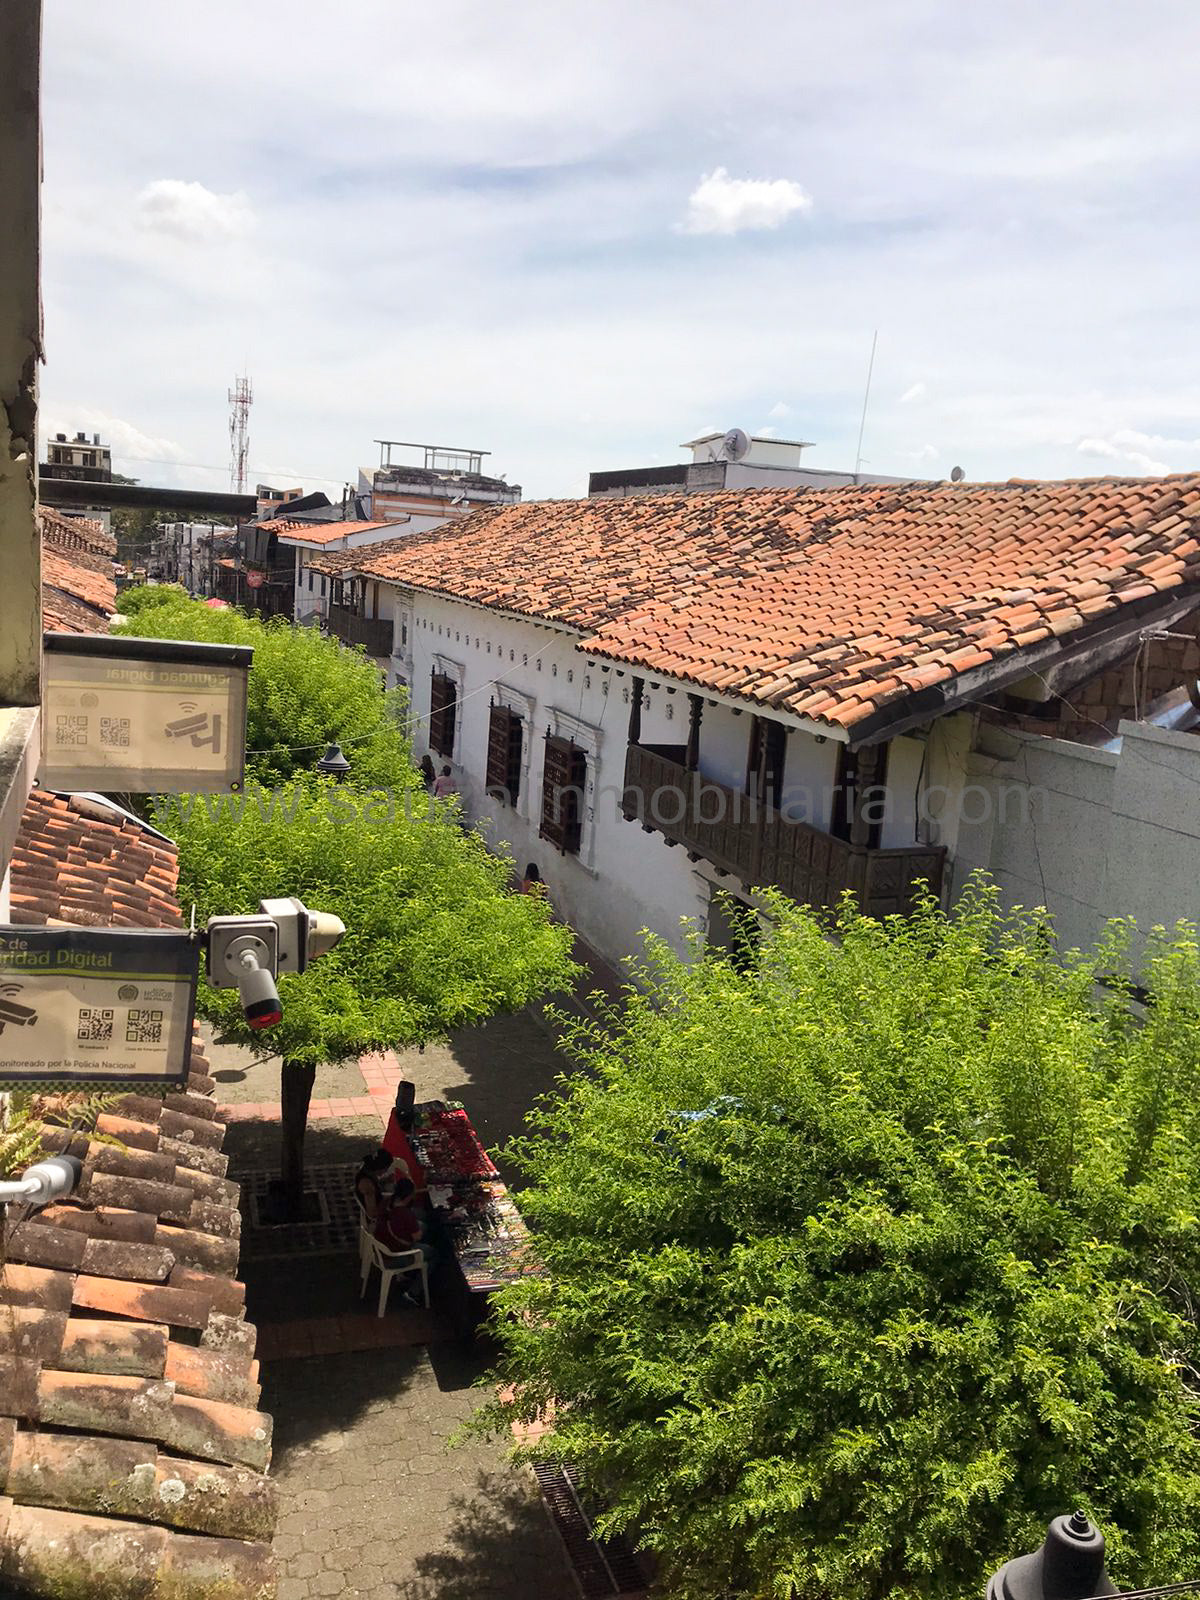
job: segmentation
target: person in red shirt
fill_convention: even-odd
[[[427,1228],[423,1217],[415,1205],[416,1191],[412,1181],[404,1177],[398,1177],[390,1200],[381,1213],[374,1229],[374,1235],[387,1251],[398,1253],[419,1248],[428,1263],[432,1260],[433,1252],[427,1238]]]

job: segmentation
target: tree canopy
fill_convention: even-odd
[[[835,930],[780,898],[755,971],[745,976],[696,950],[686,963],[652,940],[636,987],[596,1025],[561,1022],[585,1067],[542,1104],[517,1155],[546,1273],[499,1295],[500,1377],[513,1393],[482,1411],[477,1427],[550,1420],[532,1453],[571,1461],[611,1507],[607,1527],[627,1529],[659,1558],[666,1593],[692,1600],[737,1596],[855,1600],[982,1595],[986,1576],[1006,1558],[1038,1547],[1051,1516],[1083,1506],[1109,1537],[1109,1571],[1127,1584],[1177,1579],[1200,1572],[1195,1293],[1200,1284],[1200,956],[1192,929],[1163,937],[1143,978],[1151,995],[1141,1022],[1134,1015],[1119,928],[1091,955],[1059,956],[1040,916],[999,912],[993,891],[978,881],[951,918],[929,903],[912,920],[877,923],[845,909]]]
[[[456,801],[433,800],[419,779],[401,723],[404,697],[385,695],[378,670],[364,655],[310,629],[206,607],[170,586],[133,590],[121,598],[128,631],[150,637],[248,644],[255,648],[248,690],[247,782],[239,795],[157,797],[152,821],[179,844],[180,901],[195,903],[199,918],[255,910],[261,898],[298,895],[310,909],[336,913],[347,927],[342,942],[301,974],[279,975],[283,1020],[264,1034],[246,1024],[236,991],[201,984],[197,1008],[229,1039],[282,1057],[283,1168],[291,1205],[300,1204],[303,1133],[315,1067],[371,1051],[421,1042],[567,987],[575,974],[569,929],[553,922],[545,900],[508,892],[514,864],[462,828]],[[342,742],[352,763],[348,781],[338,785],[313,770],[329,741]]]
[[[488,851],[478,837],[463,832],[414,775],[387,792],[348,788],[309,776],[273,792],[251,781],[244,796],[164,797],[155,808],[154,823],[179,842],[180,900],[196,902],[199,917],[255,908],[260,897],[299,895],[310,908],[337,913],[348,929],[341,943],[301,975],[279,977],[284,1019],[266,1035],[252,1031],[243,1020],[236,992],[202,987],[202,1010],[230,1038],[283,1055],[291,1064],[336,1061],[367,1051],[425,1041],[452,1028],[527,1004],[548,990],[564,988],[572,974],[570,930],[552,922],[545,899],[507,892],[513,863]]]
[[[349,649],[311,627],[296,627],[282,619],[264,620],[236,609],[213,609],[189,597],[181,587],[155,584],[125,591],[117,602],[125,620],[120,631],[146,637],[253,646],[254,655],[249,677],[247,715],[247,772],[268,787],[310,771],[330,741],[342,742],[352,764],[351,779],[356,786],[387,785],[404,780],[411,767],[407,742],[401,729],[402,696],[383,694],[378,670],[361,651]]]

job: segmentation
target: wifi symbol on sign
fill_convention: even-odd
[[[19,994],[22,990],[23,985],[15,983],[8,982],[6,983],[0,983],[0,996],[5,995],[12,995]]]
[[[196,703],[193,701],[180,701],[179,703],[180,709],[187,712],[191,712],[196,710]]]

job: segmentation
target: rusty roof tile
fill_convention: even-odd
[[[163,1325],[145,1322],[129,1322],[102,1320],[72,1316],[66,1323],[56,1365],[63,1371],[160,1378],[164,1375],[169,1330]]]
[[[63,1571],[51,1558],[67,1532],[46,1535],[47,1520],[85,1540],[90,1593],[126,1593],[142,1552],[157,1551],[145,1595],[210,1595],[218,1579],[232,1599],[267,1594],[272,1572],[267,1544],[274,1522],[273,1494],[263,1472],[269,1451],[269,1421],[259,1414],[254,1328],[243,1321],[244,1291],[236,1279],[240,1215],[221,1146],[225,1130],[211,1098],[215,1086],[199,1039],[191,1051],[187,1093],[126,1096],[97,1122],[97,1132],[120,1142],[117,1149],[49,1120],[38,1131],[45,1150],[78,1153],[85,1161],[85,1180],[70,1200],[13,1229],[13,1243],[0,1291],[0,1414],[0,1473],[15,1436],[24,1451],[39,1420],[101,1455],[116,1437],[141,1440],[138,1471],[155,1492],[149,1501],[106,1501],[103,1519],[73,1514],[96,1510],[81,1485],[73,1513],[55,1507],[55,1494],[65,1495],[62,1474],[23,1473],[18,1500],[40,1493],[40,1503],[14,1506],[0,1475],[0,1575],[29,1577],[33,1591],[59,1592]],[[14,912],[32,922],[94,926],[178,926],[175,849],[102,803],[35,792],[26,808],[11,865]],[[119,1528],[119,1545],[137,1555],[107,1578],[102,1553]],[[177,1345],[169,1361],[179,1383],[167,1377],[170,1326],[201,1333],[200,1347]],[[159,1455],[158,1444],[176,1451],[201,1450],[201,1461]]]
[[[213,1538],[116,1518],[89,1516],[8,1501],[6,1523],[0,1546],[0,1572],[24,1592],[60,1595],[79,1590],[81,1574],[86,1574],[87,1593],[99,1600],[110,1595],[132,1600],[161,1593],[178,1600],[202,1600],[219,1592],[223,1600],[265,1600],[274,1590],[270,1549],[263,1544],[227,1538]]]
[[[9,1262],[0,1266],[0,1306],[21,1305],[43,1306],[48,1309],[69,1311],[72,1303],[74,1279],[69,1273]]]
[[[732,491],[713,495],[531,503],[485,509],[439,528],[368,546],[355,554],[356,570],[400,585],[564,625],[577,632],[579,649],[846,728],[902,710],[913,686],[945,685],[992,660],[1000,667],[1039,639],[1064,638],[1128,605],[1200,584],[1200,475],[1160,480],[928,484]],[[791,665],[809,659],[833,663],[816,701],[813,682]]]
[[[178,1263],[206,1272],[229,1276],[235,1272],[238,1260],[238,1240],[206,1233],[198,1229],[175,1227],[161,1224],[156,1228],[155,1241],[171,1250]]]
[[[31,1222],[52,1224],[73,1229],[94,1237],[141,1243],[154,1243],[155,1220],[151,1215],[115,1208],[103,1208],[89,1209],[72,1202],[49,1205],[29,1218]]]
[[[207,1324],[211,1308],[205,1296],[195,1291],[139,1282],[81,1275],[75,1280],[74,1306],[139,1320],[157,1321],[173,1326],[202,1330]]]
[[[164,1444],[194,1458],[219,1461],[265,1471],[270,1459],[272,1428],[271,1417],[239,1405],[176,1393],[172,1401]]]
[[[207,1272],[176,1263],[173,1267],[168,1281],[170,1287],[192,1291],[204,1295],[212,1309],[233,1317],[239,1317],[243,1314],[245,1305],[245,1288],[239,1281],[226,1275]]]
[[[238,1363],[229,1361],[221,1352],[175,1342],[170,1342],[163,1375],[175,1384],[178,1393],[211,1399],[246,1407],[257,1407],[259,1400],[259,1385]]]

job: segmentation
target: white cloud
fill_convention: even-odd
[[[794,408],[781,400],[775,403],[767,413],[768,417],[781,420],[790,417],[795,414]]]
[[[677,229],[683,233],[732,235],[744,231],[776,229],[793,214],[810,210],[813,202],[797,182],[786,179],[732,179],[724,167],[718,167],[710,174],[704,174],[689,198],[687,215]]]
[[[928,394],[926,383],[918,381],[911,385],[899,398],[899,403],[903,405],[917,402],[926,398]]]
[[[931,462],[939,457],[940,453],[939,449],[931,444],[926,444],[917,449],[900,453],[904,458],[915,463]]]
[[[59,431],[71,437],[78,431],[100,435],[102,443],[110,445],[115,456],[132,461],[182,461],[187,453],[173,440],[148,434],[123,419],[95,409],[74,407],[67,409],[48,408],[42,411],[40,422],[44,437],[51,437]]]
[[[1106,437],[1090,437],[1080,440],[1077,446],[1079,453],[1130,465],[1149,475],[1164,475],[1173,471],[1194,469],[1200,456],[1200,439],[1189,440],[1149,434],[1131,429],[1117,429]],[[1160,458],[1165,454],[1179,454],[1186,458],[1173,467],[1171,463]]]
[[[201,183],[174,179],[158,179],[146,185],[137,196],[137,224],[146,231],[194,242],[221,242],[246,233],[253,226],[254,216],[248,197],[241,191],[225,194],[213,192]]]

